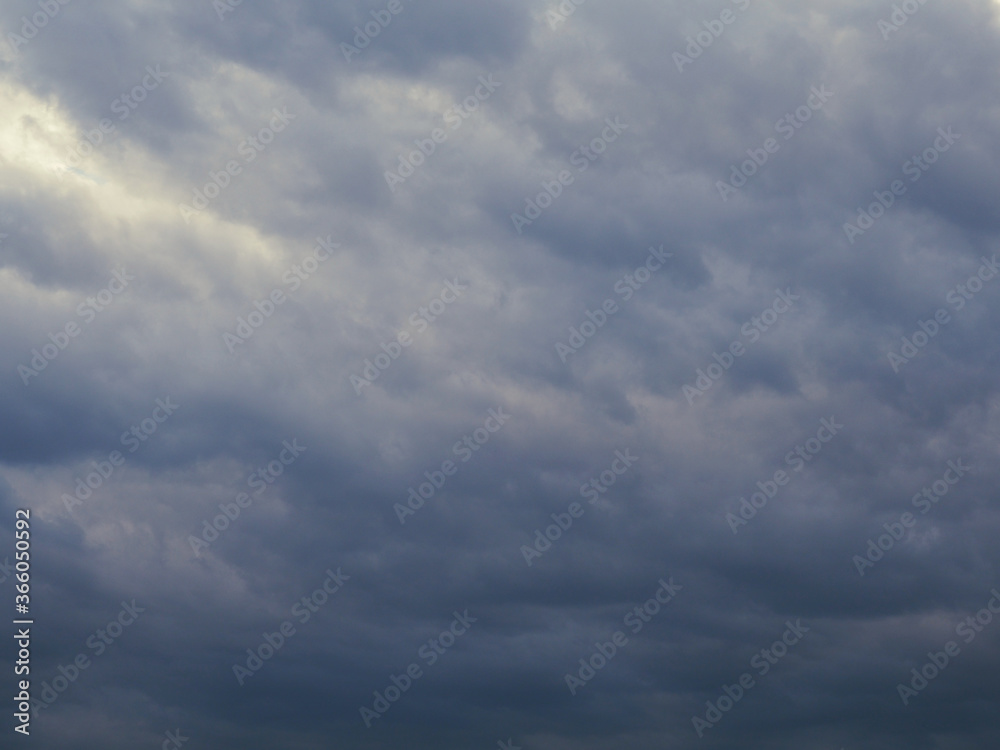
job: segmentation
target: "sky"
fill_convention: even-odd
[[[504,0],[381,0],[312,2],[12,0],[0,7],[0,571],[0,595],[16,618],[15,533],[30,527],[30,673],[17,677],[18,641],[0,653],[9,696],[28,678],[31,718],[7,716],[2,746],[53,750],[393,748],[567,750],[978,750],[1000,742],[1000,609],[998,475],[1000,325],[1000,5],[990,0]]]

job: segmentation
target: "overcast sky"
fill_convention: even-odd
[[[12,603],[15,509],[32,509],[32,735],[16,742],[49,750],[395,748],[569,750],[980,750],[1000,742],[1000,607],[998,478],[1000,323],[1000,5],[990,0],[576,0],[381,0],[312,2],[11,0],[0,7],[0,418],[1,596]],[[7,689],[14,690],[14,648],[0,654]]]

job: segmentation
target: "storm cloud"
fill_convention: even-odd
[[[16,740],[47,748],[375,748],[977,750],[1000,741],[997,441],[1000,434],[1000,215],[999,5],[991,0],[677,0],[242,2],[15,0],[0,8],[0,357],[0,526],[5,539],[0,591],[14,603],[15,510],[31,510],[31,737]],[[0,653],[13,692],[16,649]]]

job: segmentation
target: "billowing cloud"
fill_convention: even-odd
[[[283,3],[44,0],[3,6],[0,54],[0,306],[5,386],[0,393],[0,524],[6,537],[0,589],[15,600],[17,509],[30,509],[31,740],[46,748],[501,747],[595,750],[606,748],[983,748],[995,741],[1000,644],[996,492],[1000,286],[996,69],[1000,61],[1000,8],[987,0],[884,3],[763,0],[460,3],[455,0]],[[12,676],[19,654],[10,647],[0,658]]]

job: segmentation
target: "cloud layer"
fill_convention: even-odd
[[[466,3],[455,0],[269,3],[53,2],[5,4],[0,49],[0,307],[5,386],[0,393],[0,527],[13,540],[15,509],[32,509],[32,645],[33,741],[49,749],[157,747],[179,729],[185,748],[490,748],[547,748],[973,749],[996,745],[1000,635],[997,566],[998,304],[1000,6],[987,0],[887,3],[763,0]]]

